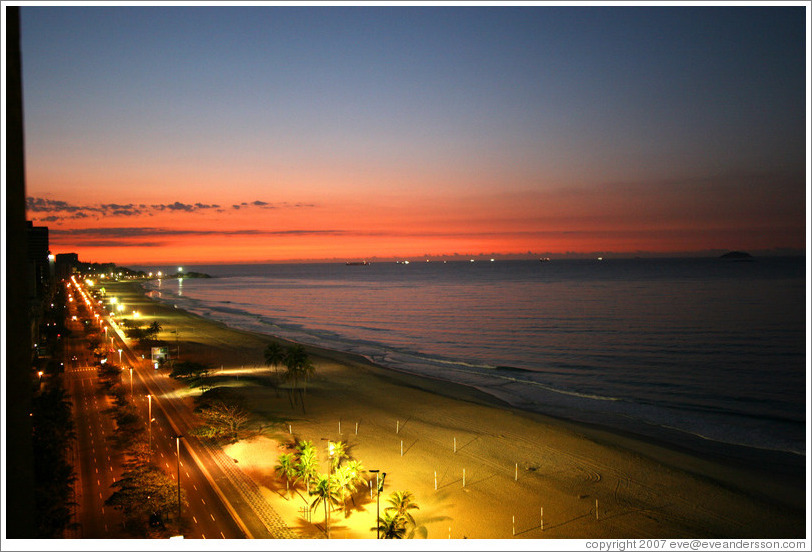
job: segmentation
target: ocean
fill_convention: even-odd
[[[522,409],[670,441],[692,442],[701,450],[702,444],[721,443],[805,455],[807,367],[806,359],[805,258],[764,258],[747,263],[712,258],[513,261],[374,263],[364,266],[329,264],[265,264],[186,266],[183,270],[209,273],[214,278],[152,281],[147,286],[162,301],[235,327],[362,355],[384,367],[471,386]],[[145,266],[132,268],[173,273],[178,267]]]

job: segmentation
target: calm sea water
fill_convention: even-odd
[[[556,260],[543,263],[536,261],[374,263],[365,267],[340,264],[224,265],[185,267],[213,275],[212,279],[165,280],[150,285],[164,301],[235,327],[360,354],[386,367],[470,385],[524,409],[666,438],[674,434],[805,455],[806,369],[805,259],[801,258],[763,258],[751,263],[712,259]],[[140,267],[174,272],[176,267]]]

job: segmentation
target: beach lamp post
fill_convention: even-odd
[[[379,532],[379,499],[378,503],[376,519],[376,539],[380,539]],[[378,474],[380,470],[376,469],[370,469],[369,472],[376,474],[376,490],[378,489],[379,483]]]
[[[332,461],[334,454],[335,444],[327,438],[321,438],[322,441],[327,441],[328,457],[329,455],[328,464],[328,477],[331,476]]]
[[[334,443],[328,440],[328,484],[331,477],[333,457],[334,455]],[[329,505],[328,508],[328,515],[327,536],[328,540],[330,538],[329,511]]]
[[[376,469],[372,470],[372,469],[368,472],[376,474],[376,488],[377,502],[376,525],[376,539],[380,539],[380,494],[382,490],[385,480],[386,472],[383,472],[381,477],[382,478],[378,479],[378,474],[380,470]]]
[[[322,441],[327,441],[328,445],[328,482],[331,477],[332,465],[332,461],[334,454],[334,443],[327,438],[321,438]],[[329,515],[329,511],[326,509],[328,522],[327,523],[327,537],[329,540],[330,536]]]

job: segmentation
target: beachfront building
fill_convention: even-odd
[[[65,253],[55,255],[55,275],[57,280],[68,280],[72,274],[77,272],[79,264],[78,253]]]

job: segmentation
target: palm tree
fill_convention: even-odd
[[[280,343],[273,341],[269,343],[264,352],[265,364],[270,365],[277,366],[285,362],[285,355]]]
[[[296,477],[304,481],[306,490],[310,492],[311,483],[318,474],[318,459],[316,450],[312,442],[308,441],[300,441],[296,455]]]
[[[315,371],[314,367],[305,348],[301,345],[296,344],[289,347],[285,356],[285,361],[286,370],[285,379],[292,382],[292,393],[298,391],[304,412],[303,390],[298,389],[298,385],[300,381],[304,382],[306,389],[306,383]]]
[[[338,482],[341,486],[344,493],[344,503],[346,508],[346,496],[348,494],[355,506],[354,494],[357,489],[357,484],[367,482],[363,475],[365,470],[361,462],[357,460],[349,460],[340,466],[336,471],[336,477]]]
[[[378,520],[379,525],[370,529],[373,531],[377,531],[379,527],[384,539],[403,539],[406,534],[406,523],[405,518],[392,511],[387,511]]]
[[[285,354],[280,344],[276,340],[269,343],[264,352],[265,364],[273,367],[278,380],[279,375],[278,367],[285,362]],[[276,392],[278,397],[279,388],[278,390],[278,381],[277,382]]]
[[[315,497],[310,506],[311,511],[323,503],[325,512],[325,527],[329,535],[329,509],[331,505],[340,504],[342,497],[340,489],[334,478],[324,474],[319,474],[318,478],[309,494]]]
[[[343,459],[348,458],[346,447],[346,443],[342,441],[339,441],[331,443],[332,447],[331,461],[333,470],[337,469]]]
[[[286,493],[289,492],[289,485],[292,480],[295,484],[297,474],[296,463],[296,459],[294,453],[289,453],[287,454],[282,454],[278,457],[278,461],[275,470],[279,475],[285,479],[286,483]]]
[[[409,491],[394,491],[387,500],[392,505],[386,508],[385,507],[385,512],[392,512],[396,515],[404,518],[405,522],[413,526],[415,525],[415,521],[409,510],[419,509],[419,506],[415,503],[413,494]]]
[[[345,464],[333,471],[333,476],[340,491],[342,502],[342,509],[346,509],[346,499],[349,494],[350,497],[356,489],[356,482],[350,469]]]

